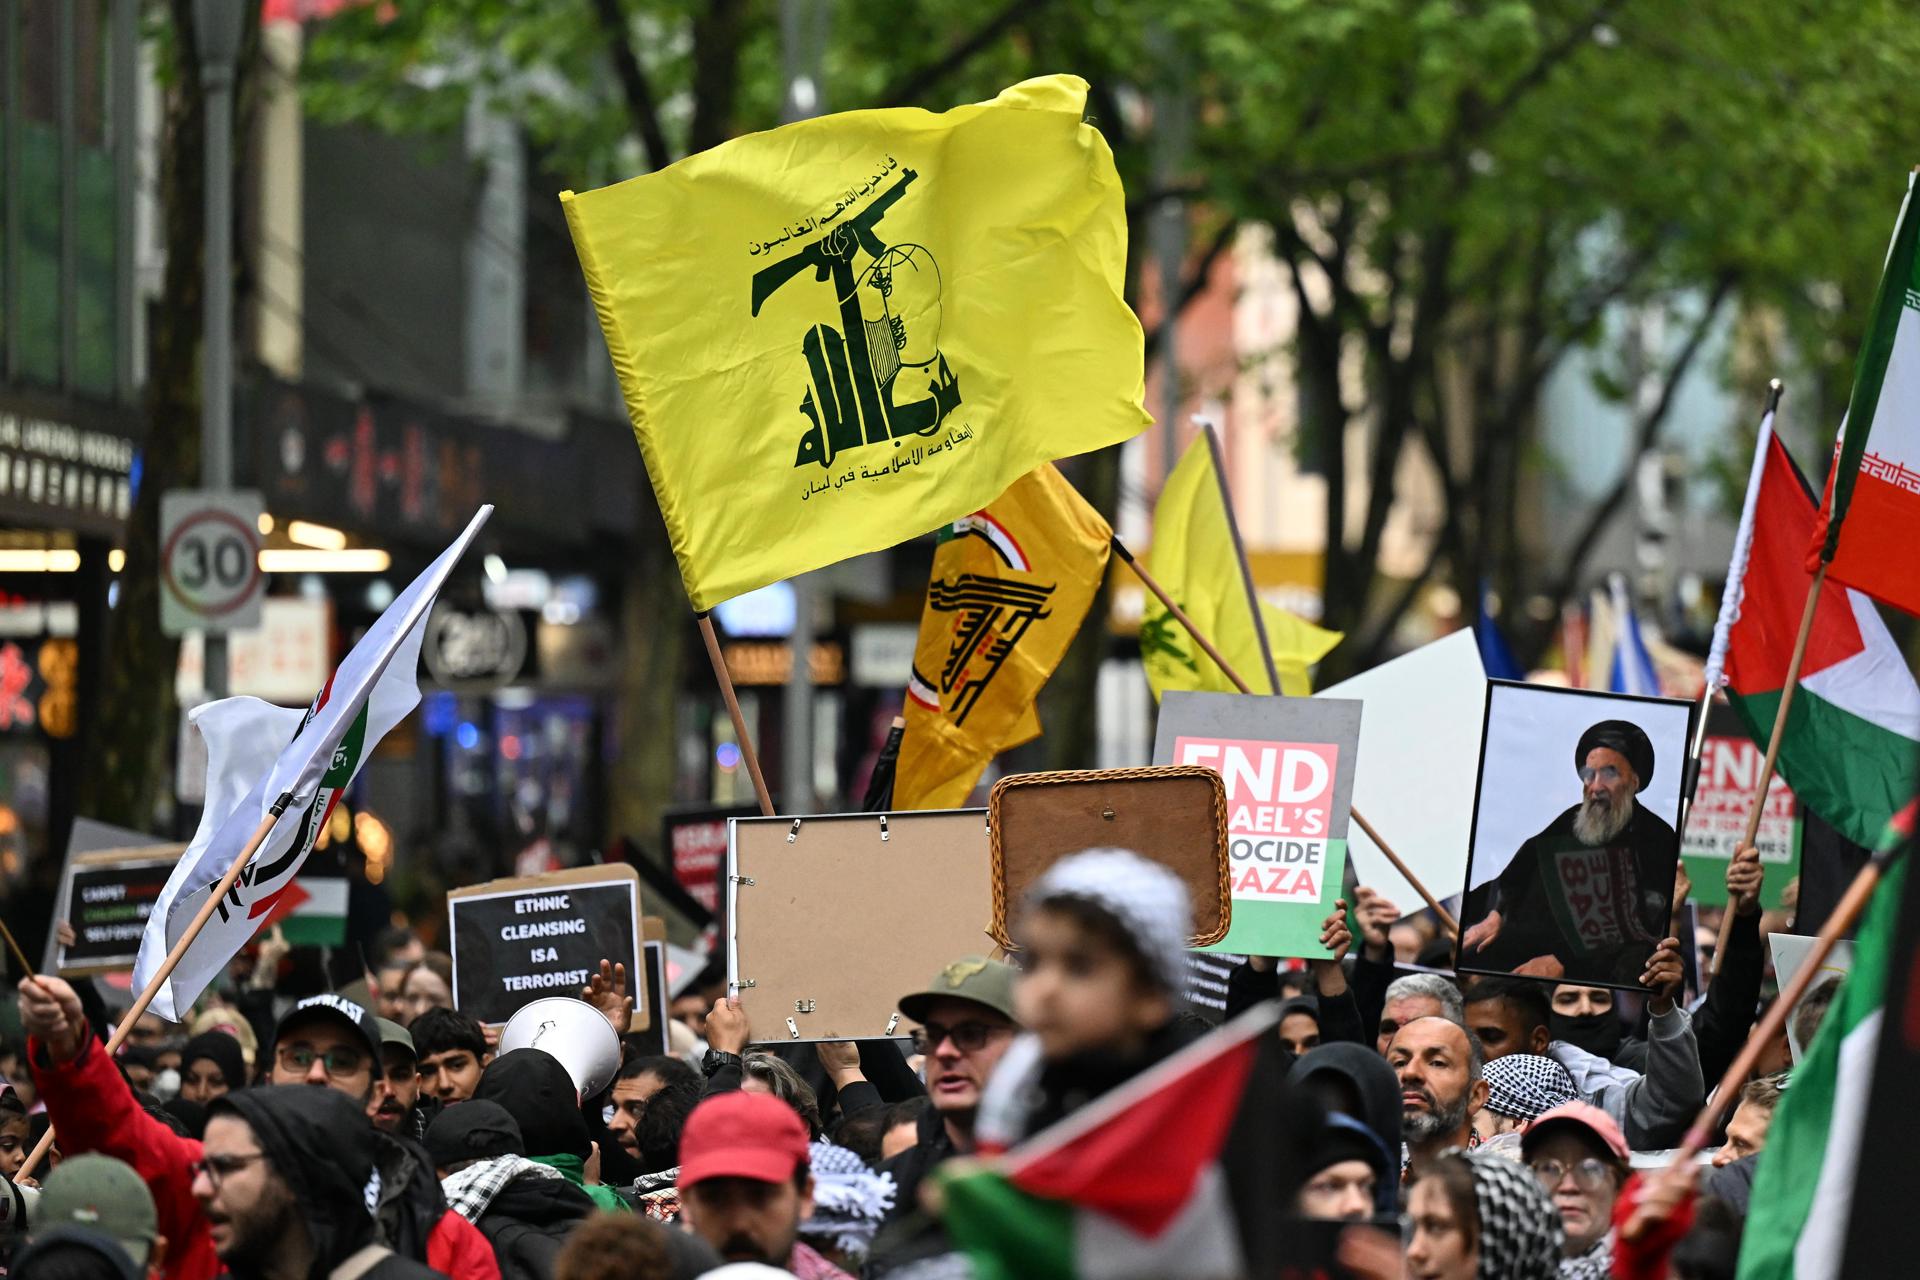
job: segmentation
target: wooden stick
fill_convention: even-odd
[[[707,653],[726,706],[763,815],[774,816],[775,810],[765,783],[758,757],[746,727],[735,691],[708,614],[703,612],[695,615]],[[796,653],[792,659],[796,662],[807,661],[809,656]]]
[[[1220,668],[1242,694],[1253,694],[1252,690],[1227,661],[1155,580],[1115,536],[1111,540],[1112,549],[1133,571],[1153,595],[1186,630],[1193,640]],[[1457,937],[1459,932],[1457,921],[1443,908],[1438,900],[1406,865],[1357,809],[1350,809],[1350,815],[1434,912],[1446,931]]]
[[[1241,694],[1250,694],[1254,692],[1227,660],[1199,630],[1185,612],[1121,542],[1117,536],[1110,536],[1110,544],[1113,551],[1134,573],[1161,604],[1181,625],[1200,648],[1220,669]]]
[[[36,971],[4,921],[0,919],[0,936],[4,936],[5,943],[21,970],[24,978],[37,979]]]
[[[1225,476],[1223,451],[1210,421],[1196,418],[1208,444],[1230,539],[1234,548],[1260,651],[1270,683],[1270,693],[1282,694],[1281,683],[1264,623],[1264,619],[1246,551],[1240,535],[1230,493]]]
[[[1756,786],[1742,844],[1750,847],[1755,842],[1778,757],[1818,605],[1828,566],[1823,562],[1811,580],[1794,649],[1792,653],[1759,780]],[[1718,973],[1730,938],[1734,912],[1731,900],[1721,922],[1714,960],[1714,973]]]
[[[211,918],[219,903],[229,892],[241,873],[294,798],[289,792],[280,797],[249,839],[244,848],[204,901],[194,917],[107,1041],[104,1051],[110,1058],[114,1055]],[[55,1140],[55,1133],[51,1125],[17,1172],[16,1179],[30,1175]]]
[[[1672,1160],[1674,1166],[1688,1162],[1704,1148],[1737,1095],[1738,1088],[1752,1072],[1766,1046],[1781,1032],[1793,1007],[1820,975],[1825,960],[1841,936],[1854,925],[1878,884],[1890,855],[1877,855],[1863,867],[1821,931],[1792,982],[1783,989],[1748,1038],[1741,1052],[1729,1067]]]

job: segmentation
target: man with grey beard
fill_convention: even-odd
[[[1665,933],[1678,844],[1673,828],[1636,799],[1655,775],[1655,752],[1645,731],[1628,720],[1608,720],[1594,724],[1582,734],[1572,756],[1583,797],[1522,846],[1494,882],[1488,911],[1462,937],[1462,966],[1543,978],[1631,985],[1641,978]]]

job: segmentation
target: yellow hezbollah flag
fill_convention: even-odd
[[[993,755],[1036,738],[1041,730],[1033,702],[1080,627],[1103,578],[1112,534],[1107,524],[1049,462],[1020,479],[987,508],[941,528],[918,637],[893,794],[896,809],[949,808],[963,804]]]
[[[1154,514],[1150,569],[1160,584],[1255,693],[1273,693],[1249,600],[1208,433],[1203,431],[1190,445],[1164,486]],[[1167,690],[1236,691],[1236,687],[1149,592],[1139,634],[1143,664],[1156,700]],[[1322,629],[1277,606],[1262,601],[1261,619],[1281,685],[1281,694],[1310,695],[1309,667],[1320,660],[1343,638],[1342,633]]]
[[[1142,330],[1120,295],[1127,243],[1123,191],[1104,138],[1082,119],[1087,82],[1065,75],[1025,81],[990,101],[935,114],[912,108],[847,112],[736,139],[659,172],[561,200],[688,594],[696,610],[808,570],[897,543],[983,507],[1040,463],[1124,441],[1144,428]]]

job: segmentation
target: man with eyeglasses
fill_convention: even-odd
[[[1639,981],[1665,936],[1679,842],[1671,825],[1642,805],[1637,798],[1655,776],[1656,754],[1646,731],[1628,720],[1605,720],[1591,726],[1579,737],[1571,761],[1582,788],[1581,799],[1521,846],[1493,884],[1469,896],[1469,914],[1481,914],[1462,935],[1462,966],[1540,978],[1632,985]]]
[[[211,1103],[201,1157],[192,1166],[191,1192],[209,1226],[213,1247],[227,1274],[238,1280],[266,1277],[351,1275],[369,1280],[413,1280],[438,1274],[380,1244],[364,1191],[376,1163],[376,1141],[359,1108],[342,1091],[277,1088],[232,1091]]]
[[[1585,1103],[1573,1102],[1550,1109],[1532,1121],[1522,1135],[1522,1159],[1552,1199],[1565,1231],[1561,1277],[1606,1277],[1612,1274],[1613,1208],[1629,1172],[1629,1147],[1619,1126],[1605,1111]]]
[[[370,1101],[380,1050],[380,1032],[374,1016],[357,1003],[337,995],[319,994],[299,1001],[278,1024],[270,1051],[270,1084],[328,1085],[365,1103]]]
[[[974,1121],[984,1086],[1018,1031],[1013,998],[1014,967],[978,956],[965,956],[942,969],[924,989],[902,997],[897,1004],[902,1015],[922,1025],[915,1036],[917,1051],[925,1056],[924,1076],[931,1105],[919,1117],[915,1145],[881,1164],[881,1171],[892,1175],[898,1189],[888,1220],[873,1248],[875,1260],[901,1262],[938,1242],[938,1230],[919,1215],[917,1192],[922,1179],[942,1161],[974,1151]]]

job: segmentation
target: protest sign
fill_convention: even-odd
[[[643,945],[643,968],[636,986],[644,995],[644,1002],[652,1014],[645,1027],[640,1025],[637,1012],[642,998],[636,994],[636,1019],[629,1032],[628,1041],[636,1046],[636,1052],[646,1055],[664,1055],[670,1052],[668,1037],[667,944],[661,941],[645,941]]]
[[[1471,628],[1464,629],[1318,692],[1316,698],[1361,700],[1365,707],[1352,791],[1352,804],[1374,825],[1412,872],[1442,901],[1461,892],[1460,851],[1469,843],[1485,700],[1485,675]],[[1349,831],[1348,856],[1362,885],[1370,886],[1406,912],[1419,908],[1422,897],[1357,823]]]
[[[137,851],[148,856],[161,856],[160,851],[166,851],[166,856],[177,859],[180,846],[144,833],[83,817],[77,817],[73,820],[62,864],[59,883],[65,886],[75,860],[82,855],[111,851]],[[39,968],[53,973],[60,970],[57,935],[66,897],[63,891],[55,900],[55,915],[48,932]]]
[[[1489,680],[1474,823],[1456,967],[1462,972],[1508,973],[1637,991],[1647,962],[1668,930],[1679,847],[1676,832],[1694,708],[1692,702]]]
[[[1703,742],[1698,785],[1682,837],[1682,852],[1693,887],[1693,900],[1705,906],[1726,905],[1725,868],[1744,833],[1764,760],[1764,749],[1748,735],[1738,714],[1729,706],[1717,703],[1709,711],[1708,732]],[[1803,824],[1799,801],[1784,777],[1776,773],[1768,790],[1756,842],[1765,873],[1761,898],[1764,909],[1779,909],[1787,884],[1799,874]]]
[[[1320,926],[1340,896],[1346,857],[1348,820],[1363,708],[1357,701],[1169,691],[1162,700],[1154,754],[1156,763],[1196,765],[1216,771],[1224,781],[1228,812],[1229,877],[1232,896],[1231,929],[1209,949],[1247,954],[1323,958],[1331,954],[1319,944]]]
[[[719,880],[727,851],[727,822],[729,818],[758,816],[757,806],[734,806],[668,812],[662,820],[662,846],[670,860],[674,876],[687,893],[711,914],[718,916],[722,899],[719,889]]]
[[[647,991],[632,978],[645,972],[641,965],[638,876],[631,867],[618,864],[572,868],[539,876],[500,879],[448,893],[449,931],[454,969],[454,1006],[487,1024],[502,1024],[524,1004],[545,996],[578,995],[603,959],[627,965],[637,1022],[642,1021]]]
[[[1226,1015],[1229,974],[1247,957],[1237,954],[1194,951],[1185,954],[1185,966],[1182,976],[1182,989],[1187,1008],[1217,1026]]]
[[[989,935],[1003,947],[1014,948],[1010,922],[1031,887],[1056,861],[1092,847],[1114,847],[1133,851],[1175,873],[1187,890],[1192,918],[1189,946],[1212,945],[1225,936],[1231,911],[1226,865],[1227,816],[1225,790],[1216,772],[1196,765],[1105,770],[1040,772],[1002,777],[989,794],[989,820],[994,912]]]
[[[728,989],[747,1013],[755,1043],[833,1040],[903,1035],[895,1001],[920,975],[939,972],[957,958],[989,949],[985,931],[992,914],[985,812],[973,810],[736,819],[730,823],[727,915],[735,924],[727,943]],[[909,927],[888,927],[906,917]]]
[[[56,921],[65,920],[75,934],[73,944],[54,943],[53,969],[65,976],[131,970],[148,917],[185,844],[141,846],[76,855],[68,861],[59,892]]]
[[[1797,1064],[1804,1060],[1807,1045],[1799,1034],[1800,1010],[1807,1000],[1824,987],[1845,978],[1852,968],[1853,942],[1843,939],[1835,943],[1823,962],[1819,973],[1789,1014],[1786,1030],[1793,1061]],[[1780,989],[1785,990],[1790,986],[1811,952],[1816,941],[1816,937],[1775,932],[1768,935],[1775,972]]]

